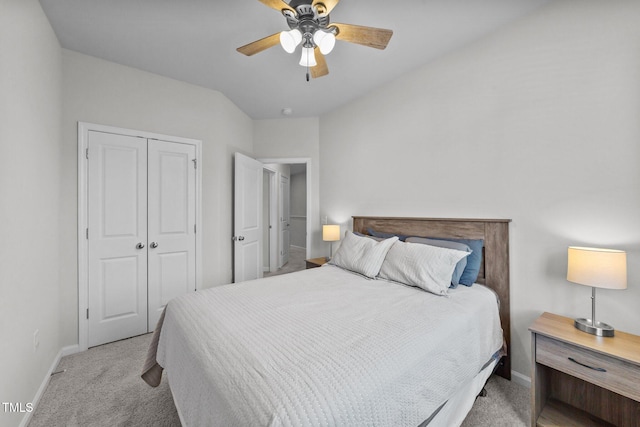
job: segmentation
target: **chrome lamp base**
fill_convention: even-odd
[[[597,321],[594,324],[591,319],[579,318],[574,320],[574,326],[578,329],[584,332],[598,336],[607,337],[614,337],[614,328],[611,326],[605,323]]]
[[[584,332],[598,336],[607,337],[614,337],[614,328],[607,324],[596,320],[596,288],[592,286],[592,294],[591,298],[592,302],[592,318],[590,319],[581,318],[575,319],[574,326],[578,329]]]

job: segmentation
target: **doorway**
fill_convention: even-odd
[[[265,263],[264,273],[265,277],[302,270],[306,268],[307,250],[307,231],[308,227],[307,214],[307,163],[281,163],[277,164],[265,164],[265,170],[270,173],[269,179],[275,181],[274,191],[278,194],[264,193],[264,205],[278,221],[273,221],[272,227],[277,227],[277,232],[263,248],[267,252],[264,257]]]
[[[290,210],[291,200],[280,197],[280,193],[290,188],[290,166],[296,164],[303,165],[305,178],[303,185],[306,194],[300,203],[306,208],[305,213],[309,213],[312,199],[310,172],[311,168],[311,158],[301,158],[253,159],[240,153],[235,153],[234,188],[234,223],[233,227],[234,257],[234,268],[233,283],[272,274],[285,264],[291,268],[291,263],[287,261],[287,255],[291,255],[291,245],[285,243],[291,240],[290,231],[291,225]],[[309,257],[310,245],[310,221],[306,221],[303,227],[303,234],[300,238],[305,247],[299,247],[299,266],[296,270],[305,268],[304,260]],[[249,238],[247,233],[253,230],[258,230],[259,242]]]

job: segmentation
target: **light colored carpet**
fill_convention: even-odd
[[[282,267],[276,271],[268,273],[264,273],[264,277],[268,277],[280,275],[298,271],[306,269],[306,249],[294,246],[290,246],[289,255],[289,261]]]
[[[467,416],[461,427],[524,427],[530,425],[530,390],[527,388],[498,376],[493,375],[486,384],[487,396],[477,398],[473,407]]]
[[[153,388],[147,385],[140,377],[141,371],[152,334],[144,335],[92,348],[87,351],[62,358],[56,371],[65,370],[65,372],[53,375],[47,388],[32,417],[29,427],[77,426],[181,426],[171,394],[165,377],[159,387]]]
[[[165,377],[158,388],[149,387],[140,377],[140,372],[152,334],[148,334],[90,349],[84,352],[62,358],[57,370],[67,370],[52,376],[51,381],[33,415],[29,427],[80,426],[180,426],[179,420]],[[462,427],[526,426],[529,418],[529,389],[495,376],[487,383],[488,396],[478,398]]]

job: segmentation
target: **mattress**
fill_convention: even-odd
[[[158,342],[156,360],[164,368],[183,423],[189,426],[214,425],[314,426],[339,425],[416,426],[429,418],[479,374],[489,360],[503,345],[495,293],[480,285],[454,288],[448,296],[437,296],[416,288],[381,280],[371,280],[331,265],[305,271],[208,289],[174,299],[167,306]]]

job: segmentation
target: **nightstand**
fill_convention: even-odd
[[[328,261],[326,257],[321,257],[317,258],[309,259],[305,260],[306,264],[306,269],[315,268],[320,267]]]
[[[530,327],[532,351],[531,396],[531,426],[640,426],[640,336],[615,331],[615,337],[600,337],[583,332],[575,328],[573,319],[544,312]]]

